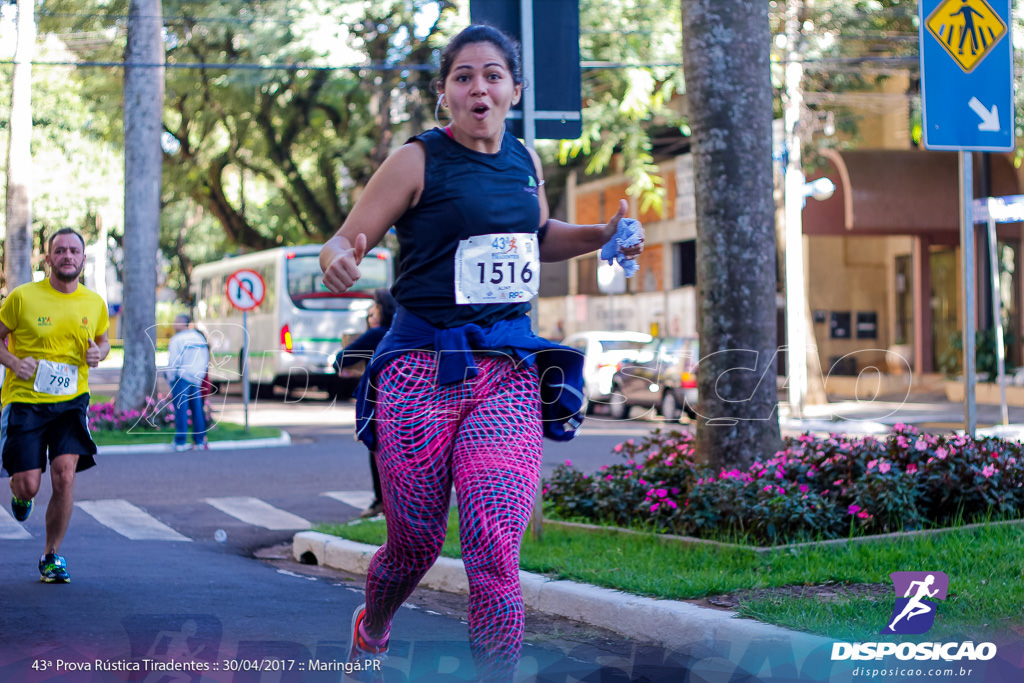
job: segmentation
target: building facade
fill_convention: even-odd
[[[837,189],[824,201],[809,200],[803,210],[804,255],[809,341],[820,367],[809,372],[824,379],[866,373],[937,373],[957,359],[952,340],[962,327],[964,287],[959,248],[959,187],[957,154],[916,149],[862,149],[842,151],[822,150],[820,168],[807,178],[829,177]],[[658,164],[667,193],[662,213],[630,211],[646,226],[646,246],[635,277],[627,281],[624,294],[607,294],[601,290],[598,257],[591,255],[549,268],[538,305],[539,332],[556,337],[587,329],[633,330],[668,335],[696,335],[696,221],[693,196],[693,171],[689,153]],[[1024,288],[1024,223],[1000,224],[997,229],[1001,310],[1009,341],[1009,361],[1021,365],[1024,330],[1020,309]],[[579,184],[571,177],[568,189],[568,221],[578,223],[604,223],[625,193],[629,181],[621,175]],[[1009,155],[976,154],[975,197],[1024,194],[1024,177]],[[990,293],[987,243],[982,224],[976,232],[977,277],[976,296],[979,330],[991,326],[993,317]],[[779,277],[779,345],[784,345],[784,297]]]

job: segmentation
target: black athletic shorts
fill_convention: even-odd
[[[67,401],[38,404],[15,402],[5,405],[0,416],[0,451],[2,455],[2,475],[9,476],[19,472],[37,469],[46,470],[48,460],[64,454],[78,454],[79,458],[76,471],[82,471],[94,466],[97,448],[89,433],[87,412],[90,396],[86,393]]]

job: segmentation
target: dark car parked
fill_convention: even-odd
[[[677,421],[684,412],[691,418],[696,416],[697,389],[696,374],[699,357],[698,339],[694,337],[658,337],[647,344],[634,354],[631,360],[622,362],[613,377],[611,397],[609,403],[612,417],[619,419],[627,417],[632,406],[655,407],[667,421]]]

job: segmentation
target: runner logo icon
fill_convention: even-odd
[[[895,605],[887,626],[882,630],[882,634],[894,634],[913,635],[926,633],[933,625],[937,607],[937,600],[945,600],[948,591],[949,579],[945,573],[937,571],[928,572],[894,572],[890,574],[895,590],[896,598]]]

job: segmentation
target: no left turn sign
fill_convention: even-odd
[[[231,304],[237,309],[243,311],[249,311],[260,305],[264,299],[265,293],[265,283],[262,277],[257,271],[243,269],[235,272],[228,277],[226,284],[226,294]]]

